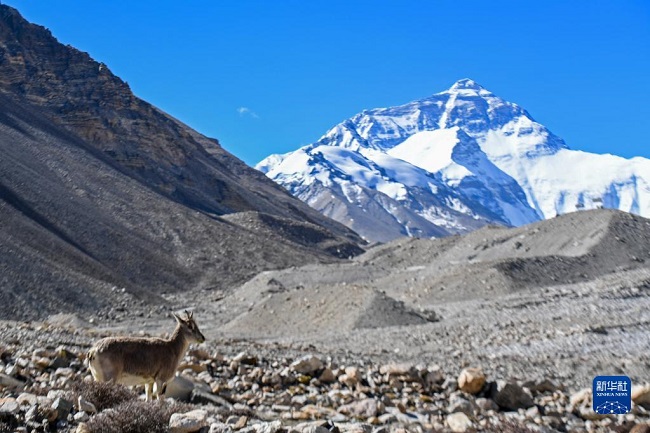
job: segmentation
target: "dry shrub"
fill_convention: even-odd
[[[492,433],[535,433],[536,431],[532,429],[521,423],[511,419],[504,418],[500,418],[498,423],[489,423],[486,427],[485,432]]]
[[[75,402],[79,396],[94,404],[98,411],[115,407],[126,402],[138,399],[138,394],[126,387],[118,384],[106,383],[93,381],[91,382],[78,382],[73,385],[72,390]]]
[[[94,416],[87,422],[87,426],[90,432],[95,433],[163,433],[169,431],[169,421],[172,414],[179,412],[186,412],[192,408],[187,405],[175,403],[170,403],[160,400],[151,402],[147,402],[139,400],[131,400],[122,403],[115,407],[100,413]]]

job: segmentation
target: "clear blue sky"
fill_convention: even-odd
[[[444,90],[459,78],[471,78],[505,99],[518,103],[575,149],[626,156],[650,156],[650,141],[646,132],[650,127],[650,0],[439,1],[425,0],[399,1],[289,1],[155,1],[2,0],[18,9],[27,19],[47,27],[62,42],[84,50],[130,84],[135,93],[208,136],[218,138],[225,148],[251,165],[271,153],[285,152],[315,141],[332,126],[363,109],[398,105]]]

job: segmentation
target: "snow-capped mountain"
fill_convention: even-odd
[[[650,160],[643,158],[626,159],[612,155],[601,155],[568,149],[563,140],[535,121],[523,108],[500,98],[470,79],[462,79],[444,92],[400,106],[366,110],[335,126],[315,143],[283,155],[271,155],[255,166],[311,206],[348,226],[369,240],[386,241],[401,236],[429,237],[469,231],[488,223],[516,226],[577,210],[601,207],[614,208],[650,217]]]

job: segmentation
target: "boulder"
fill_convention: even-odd
[[[189,433],[196,432],[207,426],[207,412],[204,410],[199,409],[184,413],[173,413],[170,419],[169,424],[171,433]]]
[[[306,375],[314,376],[315,373],[324,368],[323,362],[318,358],[312,355],[307,355],[293,362],[290,367],[295,372],[299,374]]]
[[[172,378],[167,384],[164,396],[167,398],[173,398],[180,401],[188,402],[196,385],[193,381],[181,375],[177,375]]]
[[[486,382],[486,376],[480,368],[475,368],[469,367],[462,370],[458,378],[458,388],[462,391],[471,394],[478,394],[483,388]]]
[[[492,398],[499,407],[504,410],[513,411],[523,408],[525,409],[533,406],[534,402],[532,396],[528,390],[513,382],[499,381],[493,383],[491,393]]]
[[[465,432],[471,428],[473,424],[469,417],[465,413],[461,412],[457,412],[451,414],[447,416],[446,421],[448,426],[451,431],[457,433],[461,433]]]

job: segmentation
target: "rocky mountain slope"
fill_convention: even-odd
[[[486,227],[466,235],[433,240],[404,238],[374,248],[350,261],[263,272],[229,293],[179,293],[166,296],[172,306],[191,309],[208,341],[192,349],[182,362],[181,373],[166,390],[178,400],[190,400],[192,407],[177,407],[174,411],[203,410],[202,423],[217,431],[332,431],[380,433],[387,430],[458,432],[471,431],[646,432],[650,406],[650,341],[647,337],[650,327],[650,220],[618,211],[595,210],[569,214],[517,228]],[[156,403],[139,402],[137,416],[129,406],[83,410],[74,393],[87,386],[86,400],[108,392],[83,379],[89,375],[82,354],[99,337],[115,334],[160,335],[170,330],[173,320],[164,309],[155,311],[132,301],[121,320],[92,316],[94,324],[72,315],[57,315],[42,323],[0,322],[0,425],[0,431],[48,422],[62,431],[103,431],[101,426],[149,421],[160,410]],[[591,385],[595,375],[628,375],[632,381],[634,406],[627,415],[596,415],[591,407]],[[240,224],[261,224],[257,219],[241,218]]]
[[[522,108],[495,95],[472,80],[462,79],[444,92],[400,106],[366,110],[336,125],[317,142],[283,155],[272,155],[259,163],[256,167],[316,209],[352,228],[369,240],[386,241],[401,236],[429,237],[444,234],[468,232],[488,223],[517,226],[571,211],[606,207],[650,217],[650,161],[644,158],[625,159],[611,155],[598,155],[569,149],[562,140],[536,121]]]
[[[224,298],[196,301],[195,315],[207,318],[206,333],[216,336],[306,347],[323,354],[403,362],[438,365],[445,370],[476,364],[495,376],[535,380],[551,379],[576,389],[590,386],[592,378],[604,371],[629,375],[635,383],[648,382],[649,349],[647,335],[650,330],[650,220],[614,210],[595,210],[573,213],[517,228],[489,226],[466,235],[432,239],[403,238],[373,248],[349,262],[263,272]]]
[[[112,310],[127,302],[159,302],[161,293],[192,290],[226,290],[263,270],[317,262],[331,262],[360,253],[356,234],[305,205],[259,173],[224,151],[217,142],[201,135],[133,95],[125,83],[87,55],[57,42],[46,29],[26,22],[15,9],[0,4],[0,216],[0,314],[5,318],[27,319],[61,311]],[[236,224],[218,216],[243,212],[261,219],[280,220],[293,227],[291,235]],[[322,242],[301,242],[300,237],[321,236]]]

